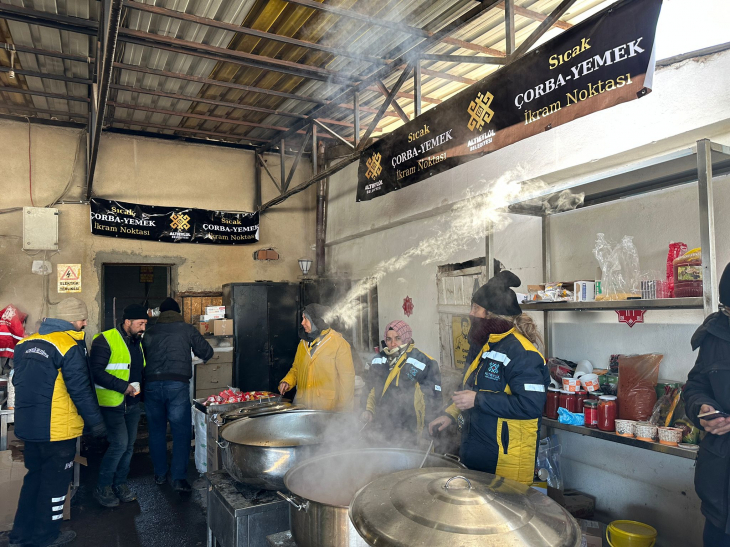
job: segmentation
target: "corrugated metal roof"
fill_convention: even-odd
[[[256,68],[236,62],[220,61],[213,52],[202,56],[167,49],[121,34],[115,61],[136,70],[115,69],[106,123],[113,127],[257,143],[270,140],[347,87],[336,78],[360,80],[380,68],[357,55],[387,59],[420,37],[282,0],[144,0],[140,3],[339,49],[342,54],[321,51],[125,7],[122,28],[292,63],[281,70]],[[87,114],[91,67],[89,63],[18,51],[15,66],[28,72],[81,80],[74,82],[18,74],[13,80],[0,71],[0,84],[40,93],[79,98],[75,100],[37,95],[0,92],[0,112],[27,113],[31,110],[8,110],[10,106],[37,110],[37,117],[83,120]],[[477,5],[474,0],[348,0],[326,3],[417,29],[439,30]],[[0,40],[16,45],[94,58],[96,37],[19,21],[0,19]],[[498,69],[499,65],[422,61],[424,110],[462,90],[470,82],[477,81]],[[449,36],[463,41],[505,52],[504,8],[494,7]],[[4,4],[97,22],[99,2],[92,0],[0,0]],[[353,135],[353,109],[339,108],[327,114],[325,123],[347,138]],[[361,92],[361,128],[365,130],[384,97],[376,87]],[[561,20],[572,24],[588,12],[609,4],[611,0],[578,0]],[[561,0],[516,0],[514,5],[545,15],[559,5]],[[535,30],[540,22],[518,13],[515,20],[517,45]],[[429,54],[479,55],[476,51],[440,41],[427,49]],[[381,121],[375,135],[389,132],[404,123],[391,109]],[[300,65],[320,73],[311,78],[287,73],[288,67]],[[411,118],[414,110],[413,99],[400,97],[397,102]],[[383,80],[389,89],[400,76],[397,70]],[[10,53],[0,48],[0,63],[9,67]],[[401,94],[414,94],[411,78],[402,86]],[[250,91],[250,86],[282,93],[275,95]],[[230,82],[230,86],[214,85],[208,81]],[[559,32],[554,26],[549,35]]]

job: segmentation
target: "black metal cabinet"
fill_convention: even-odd
[[[223,286],[223,303],[226,307],[227,316],[233,319],[235,352],[233,372],[234,385],[244,391],[265,390],[276,392],[279,383],[292,365],[300,338],[298,333],[300,302],[300,288],[298,284],[291,283],[257,282],[255,283],[232,283]]]

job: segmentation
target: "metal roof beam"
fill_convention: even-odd
[[[414,27],[409,26],[399,22],[389,21],[350,10],[334,6],[329,4],[316,2],[311,0],[285,0],[294,4],[358,20],[372,25],[379,26],[395,31],[423,38],[432,38],[436,33]],[[441,41],[465,49],[498,56],[506,55],[501,51],[450,37],[442,37],[436,41]]]
[[[98,24],[90,20],[56,14],[3,3],[0,6],[0,18],[62,30],[91,36],[95,36],[97,33]]]
[[[442,62],[462,63],[481,64],[503,65],[507,62],[505,57],[492,57],[474,56],[452,55],[424,54],[419,54],[419,58],[422,60]]]
[[[79,129],[83,129],[86,127],[86,123],[57,120],[33,117],[29,117],[21,114],[0,114],[0,119],[4,119],[12,121],[23,121],[36,124],[70,128]]]
[[[84,85],[89,85],[93,82],[90,79],[74,78],[61,75],[44,73],[40,73],[14,68],[16,69],[11,69],[10,67],[0,66],[0,72],[8,72],[12,71],[16,74],[31,77],[56,80]]]
[[[402,72],[399,78],[390,91],[378,112],[373,119],[362,137],[361,141],[358,145],[358,149],[362,150],[381,119],[385,111],[393,102],[397,93],[411,73],[412,65],[408,64]]]
[[[506,52],[508,57],[512,55],[516,48],[515,12],[515,7],[514,0],[506,0],[501,5],[505,11],[505,23],[506,45]]]
[[[149,138],[187,142],[197,144],[255,151],[257,145],[226,141],[205,137],[189,137],[184,135],[159,133],[148,131],[119,128],[117,127],[106,127],[105,132]],[[166,128],[182,132],[205,135],[210,134],[214,137],[215,133],[202,131],[186,131],[180,128]],[[143,127],[157,127],[153,125],[134,123],[128,123],[128,120],[110,120],[115,123],[122,123],[126,125],[137,125]],[[220,135],[221,138],[230,138],[230,136],[226,136]],[[163,130],[166,127],[162,126]]]
[[[81,102],[89,102],[89,99],[85,97],[79,97],[67,95],[50,93],[6,86],[0,86],[0,92],[15,93],[37,96],[48,98]]]
[[[0,102],[0,109],[4,109],[20,111],[26,111],[37,114],[47,114],[53,116],[62,116],[72,118],[87,118],[88,114],[84,113],[76,113],[68,111],[63,111],[37,108],[32,106],[27,106],[8,103]]]
[[[421,73],[424,75],[443,79],[449,81],[461,83],[468,85],[472,85],[478,81],[473,79],[472,79],[461,76],[454,75],[447,73],[433,71],[429,69],[425,68],[421,68]]]
[[[528,52],[531,47],[552,27],[554,23],[560,19],[575,2],[577,0],[563,0],[556,9],[552,11],[538,27],[514,52],[510,60],[510,62],[521,57],[523,55]]]
[[[122,6],[122,0],[112,0],[108,3],[109,13],[104,12],[104,18],[102,25],[104,39],[101,48],[101,63],[97,65],[98,71],[98,94],[94,96],[94,85],[91,89],[92,95],[96,100],[90,102],[91,108],[90,117],[94,122],[89,142],[86,196],[87,200],[91,198],[101,135],[107,104],[113,68],[113,64],[121,20]]]
[[[386,65],[388,61],[380,58],[349,51],[343,49],[297,39],[290,37],[262,31],[195,15],[129,0],[124,0],[124,6],[132,9],[177,19],[224,30],[240,34],[247,35],[262,39],[275,41],[289,45],[328,53],[332,55],[339,55],[378,65]]]
[[[79,62],[87,64],[92,64],[95,62],[92,58],[79,55],[75,55],[59,52],[23,46],[2,42],[0,42],[0,49],[4,49],[9,51],[15,49],[16,52],[27,53],[44,56]]]
[[[142,31],[127,29],[120,29],[120,37],[122,41],[169,51],[225,62],[266,70],[271,70],[294,76],[330,82],[339,85],[352,85],[358,82],[359,78],[352,77],[338,72],[309,65],[223,48]]]
[[[280,194],[283,193],[281,187],[274,177],[263,159],[260,154],[256,153],[255,155],[257,160],[264,169],[268,175],[270,179],[278,190]]]
[[[333,130],[325,125],[319,120],[313,120],[313,124],[322,128],[336,139],[350,148],[353,149],[355,148],[352,143],[347,140],[338,134]],[[357,132],[359,133],[359,127],[356,127]]]
[[[150,122],[131,119],[116,118],[112,118],[109,123],[117,123],[125,125],[145,127],[158,129],[183,132],[224,138],[240,141],[240,140],[254,142],[266,142],[266,139],[252,137],[248,137],[244,135],[229,134],[216,132],[194,128],[172,126],[161,124],[155,124]]]
[[[294,176],[296,170],[306,147],[312,134],[313,128],[313,124],[308,131],[295,157],[286,180],[283,184],[283,191],[286,192]]]
[[[549,16],[517,5],[513,6],[514,14],[523,16],[534,21],[542,22]],[[573,24],[567,22],[559,19],[552,24],[561,29],[566,30],[572,28]],[[505,10],[505,0],[496,5],[499,9]],[[514,0],[508,0],[506,1],[514,2]]]
[[[404,123],[408,123],[410,120],[408,116],[400,106],[397,102],[394,97],[392,101],[389,106],[392,106],[400,118]],[[390,92],[382,81],[383,80],[378,79],[376,84],[383,96],[388,97]]]

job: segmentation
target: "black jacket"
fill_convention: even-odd
[[[69,440],[81,436],[85,424],[89,429],[103,422],[91,380],[83,332],[75,331],[69,322],[50,318],[43,321],[37,335],[30,336],[20,341],[15,348],[13,383],[16,391],[15,412],[15,435],[25,441],[40,442]]]
[[[730,318],[718,312],[709,316],[693,336],[691,341],[693,350],[700,348],[694,368],[690,372],[683,390],[687,416],[694,422],[697,427],[701,427],[697,417],[703,404],[707,404],[718,410],[730,413]],[[701,442],[695,474],[695,488],[702,502],[701,509],[706,518],[715,526],[730,534],[730,527],[728,507],[728,492],[730,488],[730,433],[720,436],[707,434]]]
[[[135,382],[142,383],[144,372],[144,359],[141,346],[141,340],[133,341],[120,326],[116,326],[129,350],[131,359],[130,376],[127,382],[110,374],[105,370],[111,355],[111,349],[105,337],[101,334],[95,338],[92,344],[89,356],[89,361],[93,376],[94,383],[104,388],[122,393],[124,393],[130,383]],[[140,403],[140,396],[125,396],[124,402],[128,407]],[[124,410],[124,403],[116,407],[104,407],[107,409]]]
[[[156,324],[147,330],[142,343],[147,364],[145,371],[145,383],[168,380],[188,382],[192,376],[192,362],[191,351],[203,361],[207,361],[213,357],[214,353],[213,349],[194,326],[185,323],[182,315],[174,311],[165,311],[160,316]]]

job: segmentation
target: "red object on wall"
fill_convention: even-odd
[[[402,307],[405,315],[409,317],[412,315],[414,307],[413,301],[410,297],[406,296],[404,300],[403,305]]]
[[[643,323],[646,310],[615,310],[619,317],[619,323],[625,323],[632,327],[637,323]]]

